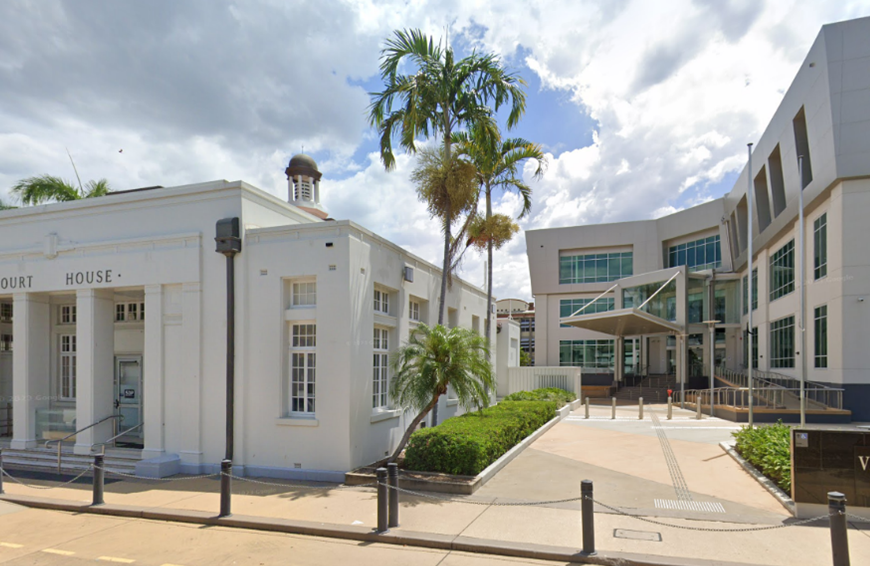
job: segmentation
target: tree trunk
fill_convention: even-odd
[[[487,282],[486,286],[487,294],[487,307],[485,325],[485,336],[487,347],[490,348],[492,303],[493,269],[493,245],[491,233],[487,246]],[[485,188],[486,206],[486,221],[488,227],[492,216],[491,195],[491,188],[488,182]],[[487,360],[491,362],[491,352]]]
[[[452,213],[452,206],[448,198],[448,203],[444,221],[444,253],[442,265],[441,292],[440,290],[438,325],[444,325],[444,317],[446,305],[447,280],[450,267],[451,215]],[[451,127],[449,113],[446,106],[442,107],[445,150],[445,162],[449,167],[451,158]],[[437,419],[437,409],[434,417]],[[437,421],[432,424],[437,426]]]
[[[432,402],[419,413],[411,423],[405,432],[396,450],[389,459],[388,463],[394,463],[408,442],[412,434],[418,425],[433,408],[437,406],[438,399],[440,398],[440,394],[436,394]]]

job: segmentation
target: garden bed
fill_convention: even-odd
[[[449,419],[437,427],[417,431],[413,435],[404,460],[400,460],[400,486],[407,489],[463,494],[472,494],[546,431],[569,414],[581,401],[575,400],[556,409],[557,403],[553,401],[513,401],[507,398],[495,407]],[[374,481],[376,468],[385,464],[385,460],[346,474],[346,484],[361,485]],[[420,470],[419,467],[433,463],[443,469],[479,471],[475,474]],[[432,447],[431,451],[424,457],[419,456],[420,451]],[[520,398],[528,398],[538,392],[524,392]],[[416,457],[412,449],[419,451]]]

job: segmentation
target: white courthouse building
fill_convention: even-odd
[[[602,372],[601,384],[614,377],[620,387],[628,375],[670,374],[690,388],[707,388],[711,355],[715,357],[717,388],[740,390],[749,362],[758,369],[756,387],[793,389],[804,365],[807,379],[808,410],[817,410],[816,419],[838,404],[856,420],[870,421],[870,217],[870,17],[823,26],[775,114],[752,150],[751,170],[746,166],[729,193],[722,198],[655,220],[535,230],[526,233],[532,288],[536,305],[536,360],[539,365],[581,366]],[[794,409],[789,396],[776,396],[760,397],[761,409]],[[748,257],[753,254],[752,330],[748,329]],[[800,258],[799,195],[803,190],[805,254]],[[805,308],[801,310],[801,268],[805,277]],[[750,178],[752,182],[752,215],[747,199]],[[749,250],[748,230],[753,232],[753,248]],[[714,337],[711,344],[709,328],[714,323]],[[803,176],[799,168],[799,156],[803,157]]]
[[[320,204],[320,174],[310,156],[296,155],[287,167],[289,203],[242,182],[219,181],[176,187],[132,190],[84,200],[0,211],[0,441],[6,462],[43,450],[44,443],[78,431],[68,458],[90,453],[119,433],[112,455],[140,459],[153,474],[214,472],[224,455],[227,309],[226,257],[215,252],[215,222],[236,216],[241,224],[242,251],[235,257],[235,471],[250,475],[343,481],[344,472],[382,458],[395,448],[411,417],[390,405],[388,357],[419,322],[436,323],[441,270],[351,221],[328,219]],[[446,323],[482,331],[487,313],[485,291],[456,278],[447,298]],[[439,419],[449,418],[459,409],[455,400],[442,398]]]

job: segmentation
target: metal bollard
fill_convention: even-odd
[[[231,515],[232,475],[232,461],[225,459],[221,461],[221,486],[220,509],[219,517],[227,517]]]
[[[639,420],[643,420],[643,397],[639,397]]]
[[[104,480],[105,476],[104,461],[104,454],[98,454],[94,456],[93,492],[92,505],[100,505],[104,504]]]
[[[612,420],[616,420],[616,397],[612,397]]]
[[[832,548],[833,566],[850,566],[850,559],[848,545],[846,513],[846,499],[844,493],[834,491],[828,493],[829,520]]]
[[[667,399],[667,420],[672,420],[672,396],[669,395]]]
[[[0,449],[0,495],[4,494],[5,493],[3,487],[3,476],[2,455],[2,449]]]
[[[589,407],[590,403],[589,402],[589,397],[585,397],[585,418],[588,419],[590,418]]]
[[[388,487],[387,482],[388,480],[386,468],[381,467],[376,469],[377,484],[378,482],[377,493],[377,533],[383,533],[388,532]]]
[[[582,544],[583,548],[582,553],[585,555],[596,555],[595,546],[594,518],[593,483],[590,479],[581,481],[581,494],[583,498],[581,502]]]
[[[696,420],[701,420],[702,418],[701,405],[700,399],[696,397]]]
[[[398,467],[398,463],[389,463],[387,466],[388,472],[389,498],[389,512],[388,527],[399,527],[399,493],[398,489],[399,484]]]

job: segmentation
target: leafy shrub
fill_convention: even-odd
[[[752,428],[744,427],[732,434],[736,440],[736,449],[739,454],[763,474],[773,481],[786,492],[791,493],[790,428],[779,420],[776,424]]]
[[[464,475],[476,475],[533,432],[554,417],[557,407],[563,404],[552,401],[503,401],[495,406],[448,419],[437,427],[422,429],[413,433],[406,449],[404,465],[408,470],[435,472]]]
[[[559,388],[541,388],[531,391],[522,391],[511,394],[505,397],[503,401],[554,401],[558,403],[560,407],[575,400],[577,395]]]

